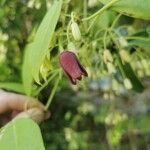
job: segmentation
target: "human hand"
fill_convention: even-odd
[[[36,99],[22,95],[9,92],[6,92],[2,90],[0,90],[0,126],[2,126],[4,125],[13,119],[17,118],[28,117],[32,118],[35,121],[39,124],[40,123],[45,120],[49,118],[50,114],[50,113],[45,111],[44,105],[41,103]]]

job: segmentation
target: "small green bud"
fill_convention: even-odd
[[[113,64],[109,62],[108,61],[106,65],[107,65],[108,72],[109,74],[116,73],[116,70]]]
[[[125,78],[123,82],[126,89],[131,89],[132,87],[132,85],[130,79],[126,78]]]
[[[52,67],[47,57],[45,57],[44,61],[40,68],[40,73],[43,79],[46,81],[46,79],[49,73],[52,68]]]
[[[119,44],[120,42],[121,47],[123,47],[123,48],[128,46],[128,41],[127,43],[126,39],[123,39],[125,38],[121,36],[119,39]]]
[[[109,62],[113,62],[113,58],[111,52],[108,50],[104,50],[103,54],[103,58],[105,63]]]
[[[76,22],[72,22],[71,26],[72,34],[73,36],[76,41],[80,41],[81,39],[81,35],[79,27],[77,23]]]
[[[116,91],[119,91],[119,84],[114,78],[112,81],[112,89]]]
[[[119,51],[119,53],[121,57],[121,58],[124,62],[128,62],[128,64],[131,60],[130,56],[128,52],[124,50],[120,50],[122,51]]]

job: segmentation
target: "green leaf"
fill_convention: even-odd
[[[115,13],[117,12],[111,11],[106,11],[103,13],[99,16],[98,16],[96,20],[96,24],[94,25],[94,29],[97,30],[97,28],[102,28],[103,29],[108,28],[111,23],[114,18],[115,20]]]
[[[150,0],[120,0],[114,4],[111,8],[111,9],[121,13],[125,15],[126,15],[137,18],[145,19],[149,20],[150,18]],[[99,0],[104,4],[106,4],[112,0]]]
[[[137,46],[143,48],[150,48],[150,40],[147,40],[150,38],[144,38],[146,39],[142,38],[144,39],[130,40],[129,42],[129,46]]]
[[[130,64],[126,63],[127,64],[123,65],[123,67],[127,77],[129,78],[132,84],[134,90],[138,92],[143,92],[144,88],[144,87],[141,82],[136,75],[132,68]]]
[[[5,150],[12,150],[10,149],[17,150],[45,150],[41,134],[40,130],[38,125],[30,119],[28,118],[22,118],[20,119],[16,119],[12,121],[8,124],[1,130],[0,137],[0,149]]]
[[[2,6],[5,4],[6,0],[1,0],[0,3],[1,7]]]
[[[33,47],[33,43],[29,44],[28,44],[25,50],[24,59],[22,69],[22,75],[23,87],[26,94],[30,96],[32,91],[32,87],[33,79],[31,72],[30,65],[31,65],[30,58],[30,54]]]
[[[8,82],[10,83],[4,82],[0,82],[0,88],[4,89],[15,92],[19,93],[23,93],[24,95],[24,91],[23,86],[21,83],[14,83]]]
[[[121,58],[119,57],[121,56],[117,54],[116,57],[117,55],[117,60],[119,68],[122,73],[125,77],[123,78],[127,78],[126,77],[130,79],[130,81],[132,84],[133,91],[134,89],[136,92],[140,92],[139,93],[144,91],[144,86],[143,85],[136,75],[130,64],[128,63],[123,64]]]
[[[37,83],[40,83],[39,75],[40,65],[41,67],[43,60],[44,62],[45,55],[48,53],[49,49],[49,45],[52,39],[53,34],[60,15],[61,8],[62,2],[62,0],[58,0],[60,1],[55,1],[53,5],[52,5],[50,9],[45,16],[43,20],[38,29],[34,39],[34,42],[31,53],[30,54],[30,58],[32,63],[30,64],[33,78],[34,78]]]
[[[144,133],[150,133],[150,118],[147,116],[140,116],[133,118],[129,119],[128,124],[129,129],[132,130],[134,129],[135,131],[135,129],[138,130],[139,130]]]

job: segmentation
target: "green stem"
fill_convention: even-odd
[[[72,12],[71,15],[71,21],[74,22],[75,22],[74,17],[74,12]]]
[[[63,52],[64,48],[63,49],[62,38],[59,38],[58,47],[59,45],[59,51],[62,52]]]
[[[106,30],[104,34],[103,40],[104,50],[108,49],[107,48],[106,39],[108,30]]]
[[[61,78],[61,73],[59,71],[59,73],[58,79],[56,79],[54,86],[49,97],[47,102],[45,106],[45,110],[48,110],[49,107],[56,92],[59,82]]]
[[[123,14],[118,14],[118,15],[113,22],[110,28],[111,31],[115,26],[118,21],[122,15]]]
[[[113,0],[111,1],[107,4],[103,6],[105,7],[103,7],[98,11],[92,15],[86,18],[83,18],[82,21],[86,21],[91,19],[97,16],[98,15],[102,14],[103,12],[115,4],[118,0]]]
[[[96,39],[98,37],[99,39],[99,34],[102,32],[104,32],[109,29],[105,28],[104,28],[99,30],[98,30],[96,34],[94,36]],[[100,34],[100,36],[101,36],[101,35]]]
[[[125,79],[126,77],[126,73],[124,72],[123,65],[121,61],[120,56],[118,56],[117,61],[117,63],[123,78]]]
[[[116,37],[112,34],[112,30],[108,30],[108,32],[110,36],[110,37],[114,43],[117,47],[117,51],[119,54],[119,49],[121,49],[120,45],[119,45],[117,40],[116,42]],[[116,33],[115,34],[116,36]]]
[[[115,42],[115,38],[112,34],[110,30],[109,32],[110,36],[113,41],[118,48],[117,49],[117,63],[123,78],[125,79],[126,77],[126,73],[124,71],[122,61],[120,57],[119,51],[120,47],[116,41]]]
[[[69,33],[71,22],[72,21],[70,21],[67,27],[67,36],[68,44],[70,41]]]
[[[83,15],[85,19],[87,16],[87,0],[84,0],[83,3]],[[84,28],[87,29],[88,25],[87,26],[87,22],[84,22]]]
[[[45,0],[46,8],[48,11],[48,0]]]
[[[55,70],[57,71],[53,73],[48,79],[38,90],[34,92],[33,96],[37,96],[49,83],[58,73],[58,70]]]
[[[134,36],[130,37],[125,37],[125,39],[130,40],[143,40],[149,42],[150,42],[150,38],[144,37],[139,37]]]
[[[90,30],[95,23],[97,19],[97,18],[96,16],[89,26],[87,30],[87,32],[88,34]]]

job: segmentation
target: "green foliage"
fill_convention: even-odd
[[[30,96],[32,91],[33,79],[31,72],[31,70],[29,70],[29,67],[32,62],[31,63],[30,55],[31,51],[33,48],[33,43],[29,44],[28,44],[25,50],[24,59],[22,69],[22,78],[24,90],[26,94]]]
[[[150,13],[149,9],[150,1],[148,0],[138,0],[134,1],[128,0],[124,1],[126,0],[120,0],[115,4],[113,5],[112,9],[116,11],[132,17],[138,18],[145,19],[149,20],[150,18]],[[111,1],[109,0],[99,0],[105,4],[106,4]]]
[[[142,84],[137,77],[134,72],[130,64],[125,64],[124,67],[126,73],[128,78],[130,79],[133,86],[133,89],[138,92],[143,92],[144,88]]]
[[[60,15],[61,5],[62,5],[62,1],[61,0],[59,1],[55,1],[55,2],[45,16],[38,29],[36,35],[35,33],[35,37],[33,41],[32,50],[31,49],[29,57],[31,63],[30,66],[31,64],[30,70],[31,68],[31,73],[33,77],[37,83],[40,83],[39,76],[39,71],[43,61],[46,55],[49,51],[49,45],[52,39],[53,34]]]
[[[1,0],[1,2],[0,3],[2,7],[4,4],[5,4],[6,0]]]
[[[123,70],[124,74],[128,77],[126,78],[129,78],[133,86],[133,89],[138,92],[143,92],[144,88],[144,87],[140,81],[137,77],[132,68],[130,64],[128,63],[126,63],[123,65],[121,60],[118,55],[118,59],[119,65],[121,69],[119,70]]]
[[[4,150],[9,150],[13,148],[15,150],[27,150],[25,149],[32,150],[45,150],[42,139],[41,135],[40,130],[37,124],[35,123],[30,119],[25,118],[23,119],[17,119],[11,122],[1,129],[0,138],[0,148]]]
[[[121,0],[115,1],[103,0],[60,0],[48,1],[39,0],[17,1],[19,0],[7,1],[0,1],[1,6],[0,9],[0,88],[11,91],[36,97],[44,104],[47,110],[50,105],[51,118],[46,122],[41,125],[43,139],[47,150],[85,150],[90,149],[94,150],[117,149],[130,149],[134,145],[134,149],[150,149],[149,142],[149,137],[150,133],[149,126],[149,111],[150,105],[148,104],[149,96],[149,80],[146,79],[150,76],[150,27],[149,23],[150,15],[150,4],[149,0]],[[15,143],[14,133],[14,123],[16,130],[17,138],[19,146],[23,146],[28,149],[27,146],[32,145],[37,149],[44,149],[39,129],[35,123],[25,119],[9,123],[4,129],[3,136],[12,140],[1,139],[6,146],[16,147],[11,145]],[[76,53],[79,60],[88,72],[88,77],[79,82],[76,86],[72,86],[64,75],[60,68],[58,57],[60,52],[66,50],[70,50]],[[75,41],[71,28],[71,22],[77,22],[78,30],[81,34],[81,40]],[[41,72],[41,68],[44,63],[46,57],[50,65],[43,80]],[[123,56],[119,53],[122,51],[126,52]],[[132,142],[132,136],[136,137]],[[108,53],[104,56],[106,49]],[[0,144],[0,149],[3,149]]]

